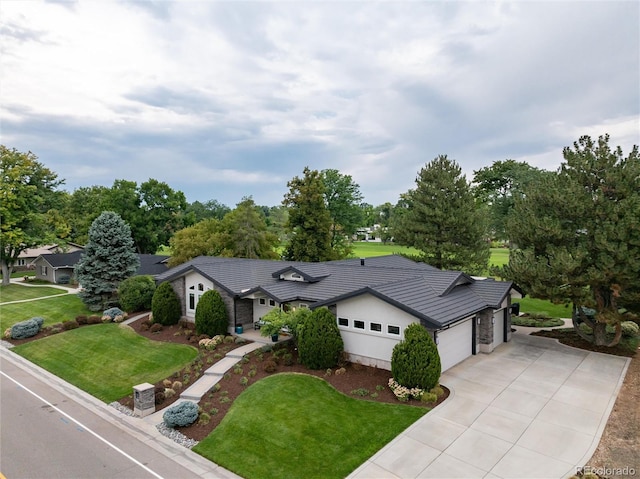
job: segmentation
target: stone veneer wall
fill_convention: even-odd
[[[249,299],[236,299],[236,308],[235,315],[236,313],[235,324],[240,325],[247,326],[245,325],[253,326],[253,300]],[[233,326],[233,317],[231,317],[231,326]]]
[[[480,352],[489,353],[493,350],[493,326],[492,322],[493,316],[493,309],[487,309],[478,314],[480,318],[480,325],[477,326],[477,343]]]

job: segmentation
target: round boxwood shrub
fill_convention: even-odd
[[[31,337],[36,335],[40,330],[44,321],[43,318],[35,317],[30,319],[19,322],[15,324],[11,327],[10,334],[11,339],[23,339]]]
[[[168,408],[163,415],[163,419],[167,427],[184,427],[192,424],[197,420],[199,411],[198,405],[190,401],[184,401],[177,405]]]
[[[165,325],[172,325],[177,324],[181,316],[181,306],[180,301],[173,288],[169,282],[163,282],[158,287],[153,295],[152,304],[152,308],[153,322]]]
[[[622,335],[628,337],[634,337],[640,334],[640,327],[635,322],[631,321],[623,321],[621,324],[622,331]]]
[[[226,335],[228,332],[228,316],[226,306],[219,292],[215,290],[209,290],[204,293],[197,304],[195,315],[195,330],[198,335],[206,335],[212,337],[218,335]]]
[[[326,308],[320,308],[313,311],[313,313],[307,317],[298,329],[298,349],[300,362],[310,369],[325,369],[333,367],[337,364],[340,357],[344,349],[344,344],[338,328],[336,322],[335,316]]]
[[[413,323],[405,329],[405,339],[397,344],[393,349],[391,365],[393,378],[399,384],[408,388],[417,388],[429,391],[437,385],[441,374],[441,364],[437,347],[428,331],[418,323]]]
[[[121,307],[126,311],[133,312],[150,310],[152,306],[152,302],[156,287],[155,282],[151,276],[147,275],[129,277],[119,284],[118,291],[118,296]]]

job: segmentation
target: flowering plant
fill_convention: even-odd
[[[390,378],[388,384],[390,388],[399,401],[403,402],[407,402],[411,398],[420,399],[424,393],[424,390],[417,388],[408,388],[398,383],[392,378]]]

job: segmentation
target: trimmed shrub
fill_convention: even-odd
[[[153,322],[158,324],[167,325],[172,325],[177,324],[181,316],[181,306],[180,301],[173,288],[169,282],[163,282],[158,287],[153,295],[152,304],[152,308]]]
[[[640,327],[635,322],[631,321],[624,321],[621,323],[622,331],[622,335],[628,337],[634,337],[640,334]]]
[[[43,323],[43,319],[36,317],[16,323],[11,328],[11,339],[23,339],[28,338],[34,336],[39,332],[41,327]]]
[[[86,315],[77,315],[75,319],[78,324],[80,325],[84,325],[88,324],[88,319]]]
[[[268,373],[272,373],[276,371],[277,369],[277,364],[274,360],[269,360],[264,363],[263,368],[264,372]]]
[[[152,334],[153,333],[159,332],[163,330],[163,326],[160,324],[156,323],[152,325],[149,330]]]
[[[120,308],[114,307],[103,311],[102,320],[104,322],[120,322],[125,318],[125,314]],[[120,321],[117,320],[120,319]]]
[[[62,329],[66,331],[78,328],[79,326],[79,324],[74,320],[69,320],[71,321],[66,321],[62,323]]]
[[[211,337],[218,335],[225,335],[228,331],[228,316],[226,306],[219,292],[215,290],[209,290],[204,293],[197,304],[195,315],[195,330],[198,335],[206,334]]]
[[[441,374],[441,364],[437,347],[428,331],[417,322],[407,327],[405,331],[405,339],[397,344],[392,351],[391,370],[394,381],[407,388],[417,388],[429,391],[437,385]]]
[[[155,282],[151,276],[147,275],[129,277],[119,284],[118,291],[118,298],[123,309],[129,312],[134,312],[146,310],[150,310],[152,306],[152,302],[156,287]]]
[[[163,419],[167,427],[184,427],[192,424],[197,420],[199,411],[197,404],[190,401],[184,401],[177,405],[168,408],[163,415]]]
[[[344,344],[334,316],[326,307],[314,310],[312,314],[306,317],[304,321],[298,328],[298,344],[299,358],[301,363],[310,369],[324,369],[336,366],[341,355],[344,349]]]
[[[94,324],[99,324],[102,322],[101,317],[101,316],[96,315],[92,315],[87,318],[87,324],[91,325]]]

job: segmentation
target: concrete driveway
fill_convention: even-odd
[[[472,357],[444,373],[440,382],[452,391],[448,400],[415,423],[349,476],[356,479],[391,478],[564,478],[573,474],[589,460],[596,448],[624,378],[629,360],[625,358],[584,351],[560,345],[553,339],[514,334],[510,343],[503,344],[490,355],[482,354]]]

